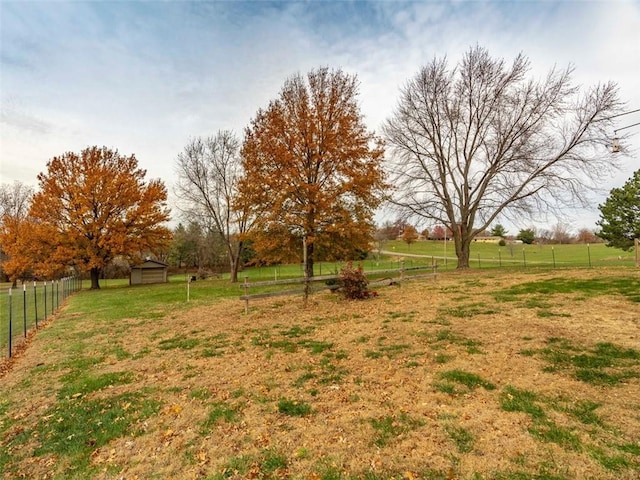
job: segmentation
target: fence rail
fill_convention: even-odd
[[[11,357],[16,347],[27,338],[29,331],[39,328],[39,323],[44,321],[58,310],[68,296],[82,288],[81,280],[74,276],[51,281],[37,282],[25,282],[16,287],[9,287],[0,290],[1,296],[6,298],[4,304],[0,310],[0,347],[3,352],[0,357]]]
[[[304,294],[306,299],[306,294],[326,290],[338,290],[340,275],[321,275],[309,278],[305,277],[267,281],[248,282],[248,277],[244,277],[244,282],[241,286],[245,292],[239,298],[245,302],[245,313],[249,313],[249,300],[291,295]],[[374,279],[367,284],[370,286],[381,286],[399,282],[408,278],[433,277],[437,274],[437,265],[404,267],[404,262],[401,262],[400,268],[368,271],[367,276]],[[288,285],[300,285],[304,288],[286,289],[280,289],[273,291],[249,293],[250,288],[280,287]],[[323,281],[324,285],[312,285]]]

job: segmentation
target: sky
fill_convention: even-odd
[[[240,138],[257,111],[275,99],[287,78],[324,65],[357,75],[360,83],[360,106],[369,129],[378,133],[398,102],[401,87],[432,59],[446,56],[453,65],[475,44],[510,62],[521,51],[531,60],[531,77],[543,77],[553,66],[575,65],[574,82],[585,87],[614,80],[629,110],[640,109],[640,0],[575,1],[334,1],[282,2],[198,1],[0,1],[0,184],[18,181],[37,187],[37,176],[52,157],[94,145],[111,147],[126,155],[134,154],[149,178],[161,178],[172,193],[176,158],[192,137],[214,135],[219,130],[233,130]],[[611,188],[622,186],[639,166],[640,126],[627,129],[633,153],[622,161],[622,168],[615,176],[603,178],[604,193],[594,195],[594,208],[573,212],[562,222],[573,229],[594,228],[599,215],[597,207]],[[617,118],[617,129],[640,121],[640,113]]]

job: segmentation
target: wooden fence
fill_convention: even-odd
[[[244,294],[240,296],[240,300],[245,300],[245,313],[248,313],[250,300],[302,294],[306,299],[309,293],[326,290],[337,291],[340,287],[340,275],[322,275],[309,278],[305,277],[267,281],[249,282],[246,276],[241,286],[244,290]],[[399,269],[375,270],[366,273],[368,277],[376,278],[368,283],[368,287],[389,285],[396,284],[410,278],[436,277],[437,273],[437,265],[429,266],[420,266],[404,268],[404,262]],[[284,288],[268,292],[250,293],[250,288],[279,287],[285,287],[291,285],[298,285],[298,288]]]

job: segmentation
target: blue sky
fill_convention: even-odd
[[[640,1],[621,0],[599,1],[422,1],[202,2],[172,1],[0,1],[0,183],[16,180],[36,186],[38,173],[46,169],[46,162],[53,156],[95,145],[117,148],[123,154],[134,153],[150,178],[161,178],[172,189],[175,159],[191,137],[210,135],[221,129],[232,129],[240,136],[258,109],[266,106],[278,93],[287,76],[326,64],[359,75],[361,108],[370,129],[377,131],[393,110],[401,86],[432,58],[446,55],[454,64],[471,45],[486,46],[492,55],[510,60],[520,51],[530,57],[533,76],[542,76],[555,65],[575,64],[575,82],[585,85],[612,80],[619,84],[621,97],[634,109],[640,107]],[[621,185],[639,165],[637,154],[623,162],[623,170],[613,178],[606,179],[605,188]],[[596,206],[591,211],[577,212],[570,223],[574,228],[591,227],[598,216]],[[620,118],[619,126],[640,122],[640,115]],[[640,127],[631,145],[640,150]]]

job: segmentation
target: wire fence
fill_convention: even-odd
[[[82,288],[81,279],[74,276],[51,281],[37,282],[26,282],[16,287],[4,288],[0,290],[0,296],[3,300],[0,310],[0,348],[2,352],[0,358],[11,357],[17,347],[26,340],[30,331],[38,328],[40,323],[45,321],[58,310],[68,296]]]

